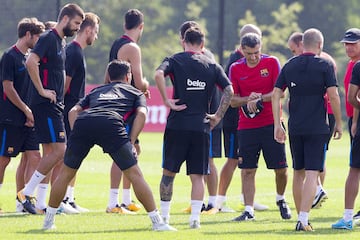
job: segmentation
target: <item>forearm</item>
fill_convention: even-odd
[[[77,117],[79,113],[83,110],[80,106],[81,105],[76,105],[69,111],[68,116],[69,123],[71,130],[72,130]]]
[[[158,88],[164,103],[166,104],[166,103],[168,99],[167,95],[166,90],[165,78],[163,74],[163,71],[159,70],[158,70],[155,75],[155,79],[157,87]]]
[[[281,124],[280,119],[280,99],[283,94],[283,93],[280,89],[276,88],[275,88],[272,94],[271,100],[272,104],[272,109],[274,121],[274,125],[279,126]]]
[[[231,102],[234,94],[233,89],[231,85],[228,85],[223,91],[223,95],[220,102],[219,106],[215,114],[216,115],[221,118],[223,118],[223,117]]]
[[[146,109],[144,108],[140,110],[139,109],[133,123],[130,134],[130,139],[132,144],[134,144],[139,135],[143,128],[145,124],[146,118]]]
[[[4,91],[8,99],[19,109],[24,113],[29,110],[29,108],[22,100],[14,88],[12,83],[9,81],[3,81],[3,85]]]

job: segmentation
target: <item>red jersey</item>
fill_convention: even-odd
[[[345,104],[347,117],[349,117],[349,118],[353,117],[353,106],[349,103],[347,99],[348,99],[348,89],[350,82],[352,74],[352,71],[354,66],[356,62],[355,62],[351,60],[348,63],[345,74],[344,79],[345,98]]]
[[[229,75],[231,81],[233,85],[234,93],[242,97],[247,97],[253,92],[265,94],[272,92],[280,70],[280,65],[279,61],[276,57],[265,55],[261,55],[261,58],[257,66],[251,68],[247,66],[246,59],[243,58],[232,64],[230,68]],[[274,123],[271,102],[263,102],[264,109],[254,118],[247,118],[239,107],[239,113],[238,130],[257,128],[270,125]]]

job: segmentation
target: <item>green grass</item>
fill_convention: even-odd
[[[189,215],[182,213],[182,209],[186,208],[190,201],[190,182],[185,173],[185,165],[181,173],[176,177],[171,212],[171,224],[180,231],[168,233],[159,233],[151,231],[151,223],[143,209],[135,216],[116,215],[104,213],[108,201],[110,158],[97,147],[92,150],[80,169],[77,180],[75,195],[79,204],[92,210],[90,213],[76,215],[56,216],[56,231],[50,232],[41,231],[43,216],[6,214],[0,215],[0,239],[153,239],[226,239],[305,239],[317,239],[321,238],[332,239],[359,239],[360,235],[359,230],[349,231],[332,230],[330,226],[343,214],[344,185],[348,170],[349,142],[348,135],[344,133],[344,138],[339,141],[332,141],[327,156],[327,174],[325,185],[329,198],[323,205],[321,209],[311,210],[310,219],[316,231],[312,233],[298,233],[294,231],[297,216],[295,212],[291,191],[292,173],[290,156],[288,153],[289,171],[289,183],[286,193],[286,197],[293,212],[293,218],[287,221],[281,220],[275,201],[275,188],[273,171],[267,170],[261,158],[256,178],[256,201],[269,206],[270,210],[262,212],[256,212],[256,221],[239,223],[229,221],[239,215],[243,208],[239,202],[241,187],[239,169],[235,174],[228,193],[228,205],[238,211],[237,213],[221,213],[210,216],[201,216],[201,230],[190,230],[188,226]],[[153,191],[157,204],[159,204],[159,184],[161,176],[161,162],[162,134],[156,133],[143,133],[140,138],[142,147],[139,164],[145,176]],[[15,212],[15,175],[18,159],[13,159],[7,169],[4,184],[0,192],[0,201],[2,209],[6,212]],[[226,159],[215,159],[219,172]]]

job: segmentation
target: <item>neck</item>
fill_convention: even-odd
[[[18,39],[15,45],[21,52],[22,53],[25,55],[27,52],[29,48],[28,47],[26,44],[26,43],[24,39]]]
[[[124,34],[124,35],[128,36],[131,40],[137,43],[138,41],[138,34],[136,30],[126,30]]]
[[[86,37],[85,34],[79,33],[78,33],[74,39],[74,41],[78,42],[81,48],[84,49],[87,47]]]
[[[56,24],[55,28],[54,28],[58,34],[63,40],[64,37],[64,33],[62,27],[58,24]]]
[[[203,48],[202,50],[201,46],[186,44],[185,45],[184,51],[185,50],[187,52],[189,52],[202,53]]]

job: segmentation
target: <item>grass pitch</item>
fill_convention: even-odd
[[[175,180],[173,200],[171,210],[171,224],[179,230],[178,232],[152,232],[149,218],[143,209],[135,216],[118,215],[105,213],[108,199],[110,178],[109,173],[111,162],[110,157],[102,153],[101,149],[97,147],[93,148],[88,156],[84,161],[78,173],[75,191],[76,200],[78,204],[91,210],[91,212],[85,214],[56,216],[56,231],[45,232],[41,230],[44,215],[23,215],[15,214],[15,173],[18,162],[18,158],[12,160],[7,169],[4,184],[0,192],[0,201],[1,207],[5,213],[0,214],[0,239],[95,239],[205,239],[209,240],[232,239],[306,239],[360,239],[360,229],[356,228],[352,231],[331,230],[331,225],[342,216],[344,203],[344,185],[348,171],[349,153],[349,136],[346,133],[341,141],[332,141],[327,156],[327,173],[325,185],[329,198],[320,209],[311,210],[310,220],[315,229],[313,233],[295,232],[294,229],[297,217],[291,192],[292,180],[291,158],[288,151],[289,178],[286,197],[293,212],[292,220],[282,220],[275,202],[275,187],[273,171],[267,170],[261,158],[256,178],[256,201],[269,206],[269,210],[255,213],[256,220],[252,222],[230,222],[231,219],[241,214],[243,208],[239,201],[241,190],[240,172],[236,169],[228,194],[227,205],[235,209],[237,213],[221,213],[214,215],[201,215],[201,229],[197,230],[189,229],[188,222],[190,216],[181,211],[190,204],[190,180],[185,174],[185,165]],[[142,149],[139,164],[147,181],[151,187],[158,206],[159,206],[159,184],[161,177],[161,169],[162,133],[143,133],[140,137]],[[226,158],[216,159],[219,173]],[[360,204],[356,204],[356,211],[360,209]]]

